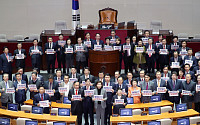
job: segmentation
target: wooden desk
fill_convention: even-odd
[[[23,103],[26,105],[33,105],[33,100],[31,99],[28,100]]]
[[[173,103],[167,100],[163,100],[160,102],[146,103],[141,103],[130,105],[126,105],[126,108],[139,109],[147,108],[152,107],[158,107],[162,106],[160,107],[165,106],[172,106],[173,108]]]
[[[24,118],[35,119],[39,121],[63,121],[69,123],[76,123],[77,116],[72,115],[72,116],[69,117],[65,116],[52,116],[49,114],[42,114],[44,115],[39,114],[25,113],[24,111],[20,111],[16,112],[17,111],[12,111],[1,109],[0,110],[0,116],[6,116],[16,118]]]
[[[179,112],[169,113],[168,112],[160,114],[161,115],[148,115],[144,116],[138,115],[134,115],[131,117],[112,117],[111,115],[110,120],[111,123],[126,122],[131,122],[146,121],[151,121],[160,119],[171,118],[176,118],[174,119],[184,117],[196,116],[200,114],[199,113],[192,109],[190,109],[188,110],[183,112]]]

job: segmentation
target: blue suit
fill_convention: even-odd
[[[192,71],[194,67],[197,66],[197,60],[195,56],[193,56],[190,58],[187,54],[184,58],[184,63],[185,65],[185,60],[189,60],[193,61],[193,66],[192,64],[191,69]]]
[[[155,65],[156,57],[156,53],[157,49],[156,51],[156,45],[154,44],[152,44],[151,49],[154,49],[155,53],[155,54],[152,53],[150,58],[148,54],[146,54],[146,62],[147,64],[149,74],[151,71],[153,74]],[[149,46],[149,45],[148,43],[145,47],[147,52],[147,49],[151,48]]]
[[[93,98],[88,96],[84,98],[83,103],[83,109],[85,121],[85,125],[89,125],[88,120],[88,113],[90,116],[90,125],[94,125],[94,115],[93,111],[94,107],[94,104],[92,100],[92,99]],[[94,90],[94,87],[92,86],[91,85],[89,90]],[[86,86],[84,86],[82,87],[83,91],[86,90]]]
[[[31,54],[32,50],[34,50],[34,46],[32,46],[31,48],[30,46],[29,52],[30,57],[31,56],[32,68],[38,68],[38,71],[40,71],[41,60],[41,56],[43,53],[42,51],[42,47],[41,46],[37,46],[37,48],[41,53],[41,55],[38,53],[39,54],[32,54],[32,57],[30,54]]]
[[[114,89],[114,93],[117,93],[117,90],[120,89],[125,90],[125,91],[127,94],[128,96],[128,88],[126,84],[122,84],[121,87],[121,89],[119,85],[120,84],[114,84],[114,88],[112,89]]]
[[[8,73],[9,75],[9,80],[12,80],[12,62],[10,61],[9,63],[6,56],[4,53],[0,55],[0,71],[3,71],[3,73]],[[8,56],[12,56],[12,54],[10,53],[8,53]]]
[[[15,94],[15,102],[19,104],[19,110],[24,101],[26,101],[26,93],[25,89],[18,89],[18,91],[16,91],[17,87],[18,84],[20,84],[16,81],[14,82]],[[21,84],[25,84],[27,83],[23,80],[21,80]]]
[[[42,101],[41,98],[40,93],[39,93],[35,95],[33,101],[33,105],[38,106],[36,105],[40,102],[38,101]],[[45,100],[49,100],[50,103],[50,98],[48,94],[46,93],[44,93],[43,98],[44,102]],[[49,107],[45,107],[43,110],[43,113],[49,114]]]
[[[64,81],[64,77],[62,75],[61,77],[61,81],[60,82],[56,79],[58,79],[57,76],[54,76],[54,81],[55,81],[60,85],[61,82]]]
[[[98,44],[97,43],[96,40],[93,40],[92,43],[92,49],[94,49],[94,45]],[[102,47],[103,50],[104,42],[101,40],[99,40],[99,45],[103,46]]]
[[[28,83],[28,79],[26,74],[22,74],[22,80],[23,80],[27,83]],[[13,77],[13,82],[18,80],[16,78],[14,75]]]
[[[151,81],[154,82],[154,92],[157,92],[158,82],[157,84],[157,79],[155,79]],[[162,100],[165,100],[166,98],[166,93],[157,93],[159,94],[156,94],[160,96]],[[160,82],[160,87],[166,87],[166,83],[162,78]]]

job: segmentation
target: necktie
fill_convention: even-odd
[[[6,57],[8,61],[8,54],[6,54]]]
[[[89,87],[87,87],[87,90],[89,90]]]
[[[147,91],[148,89],[148,84],[147,82],[146,89]]]
[[[175,81],[173,81],[173,89],[175,89]]]
[[[140,80],[143,81],[143,78]]]
[[[107,85],[108,87],[108,82]]]
[[[150,52],[149,57],[151,57],[151,53]],[[151,50],[151,46],[150,44],[150,48]]]
[[[160,87],[160,80],[158,80],[158,87]]]
[[[165,76],[166,78],[166,73]]]
[[[76,88],[76,95],[78,95],[78,90]]]
[[[174,44],[177,45],[177,43]],[[176,49],[175,50],[176,52]]]
[[[163,48],[165,49],[165,44]]]
[[[43,95],[41,95],[41,101],[43,101]]]
[[[37,50],[37,47],[35,45],[35,50]]]
[[[121,90],[121,86],[120,84],[120,88]]]
[[[7,81],[6,84],[6,89],[9,88],[8,85]]]
[[[73,78],[75,78],[75,75],[73,73]]]
[[[50,90],[52,90],[52,83],[50,83]]]
[[[127,50],[127,56],[130,56],[130,50],[131,49]]]

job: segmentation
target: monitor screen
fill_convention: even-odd
[[[69,97],[64,97],[63,99],[63,103],[67,104],[71,104],[71,101],[67,98]]]
[[[133,104],[133,98],[127,98],[127,104]]]
[[[8,118],[0,118],[0,125],[10,125],[10,119]]]
[[[182,103],[184,104],[177,104],[176,107],[176,112],[187,111],[187,107],[186,103]]]
[[[39,114],[43,114],[43,108],[41,107],[33,106],[32,109],[32,113]]]
[[[161,122],[159,121],[152,121],[148,122],[148,125],[161,125]]]
[[[122,123],[118,123],[117,125],[131,125],[131,122],[120,122]]]
[[[149,107],[149,115],[160,114],[161,114],[161,108],[159,107]]]
[[[66,122],[53,122],[53,125],[67,125]]]
[[[184,118],[180,119],[177,119],[177,125],[190,125],[190,121],[189,118]]]
[[[120,111],[120,116],[132,116],[132,108],[121,108]]]
[[[160,102],[161,100],[160,96],[158,95],[154,96],[151,96],[151,102]]]
[[[38,121],[32,121],[26,120],[25,123],[25,125],[38,125]]]
[[[61,116],[70,116],[70,109],[68,108],[58,108],[58,115]]]
[[[17,111],[18,111],[18,104],[8,103],[8,110]]]

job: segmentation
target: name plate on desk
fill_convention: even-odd
[[[67,53],[73,53],[73,48],[66,48],[65,51]]]
[[[86,96],[90,96],[94,95],[94,90],[84,90],[84,95]]]
[[[30,84],[32,85],[28,85],[29,90],[37,90],[36,84]]]
[[[148,43],[148,38],[142,38],[143,43],[146,44]]]
[[[131,91],[131,96],[140,96],[140,90],[133,90],[135,91]]]
[[[105,51],[112,51],[112,49],[113,51],[112,46],[104,46]]]
[[[186,90],[182,90],[182,94],[185,95],[190,95],[191,93],[191,92]]]
[[[136,47],[136,53],[143,53],[144,51],[144,47]]]
[[[45,93],[49,94],[49,96],[54,96],[54,94],[53,90],[45,90]]]
[[[91,41],[84,41],[84,44],[87,46],[91,46]]]
[[[96,101],[102,101],[103,99],[103,95],[94,95],[95,102]]]
[[[113,46],[114,50],[118,50],[121,51],[121,46]]]
[[[17,84],[17,89],[25,89],[26,88],[26,84]]]
[[[47,54],[54,54],[54,49],[47,49]]]
[[[66,44],[66,41],[62,40],[59,40],[58,43],[58,45],[63,46]]]
[[[98,51],[102,50],[102,45],[94,45],[94,49],[96,50],[100,50]]]
[[[172,62],[172,68],[180,68],[180,63],[178,62]]]
[[[41,51],[37,50],[32,50],[30,51],[34,54],[37,54]]]
[[[65,87],[58,87],[58,89],[60,93],[64,93],[67,92],[67,88]]]
[[[179,91],[169,91],[169,96],[179,96]]]
[[[152,96],[152,90],[144,90],[142,91],[143,95],[144,96]]]
[[[179,49],[179,45],[171,45],[171,50],[175,50]]]
[[[81,95],[72,95],[72,98],[75,100],[80,100],[81,99]]]
[[[84,49],[84,47],[82,46],[76,46],[76,50],[79,51],[83,51]]]
[[[160,49],[160,54],[163,55],[167,55],[168,50],[166,49]]]
[[[15,89],[13,88],[7,88],[6,91],[6,93],[11,93],[9,94],[15,93]]]
[[[24,59],[24,54],[16,54],[16,59]]]
[[[123,50],[130,50],[131,48],[131,46],[129,45],[123,45]]]
[[[157,93],[166,93],[166,90],[165,92],[166,88],[167,87],[157,87]]]
[[[185,64],[189,64],[191,68],[192,64],[193,66],[193,61],[191,60],[185,60]]]
[[[112,92],[112,86],[103,86],[103,89],[107,90],[105,91],[108,92]]]
[[[200,85],[196,85],[196,91],[200,91]]]
[[[115,104],[124,104],[124,99],[115,99]]]
[[[99,24],[99,29],[114,29],[114,24]]]

